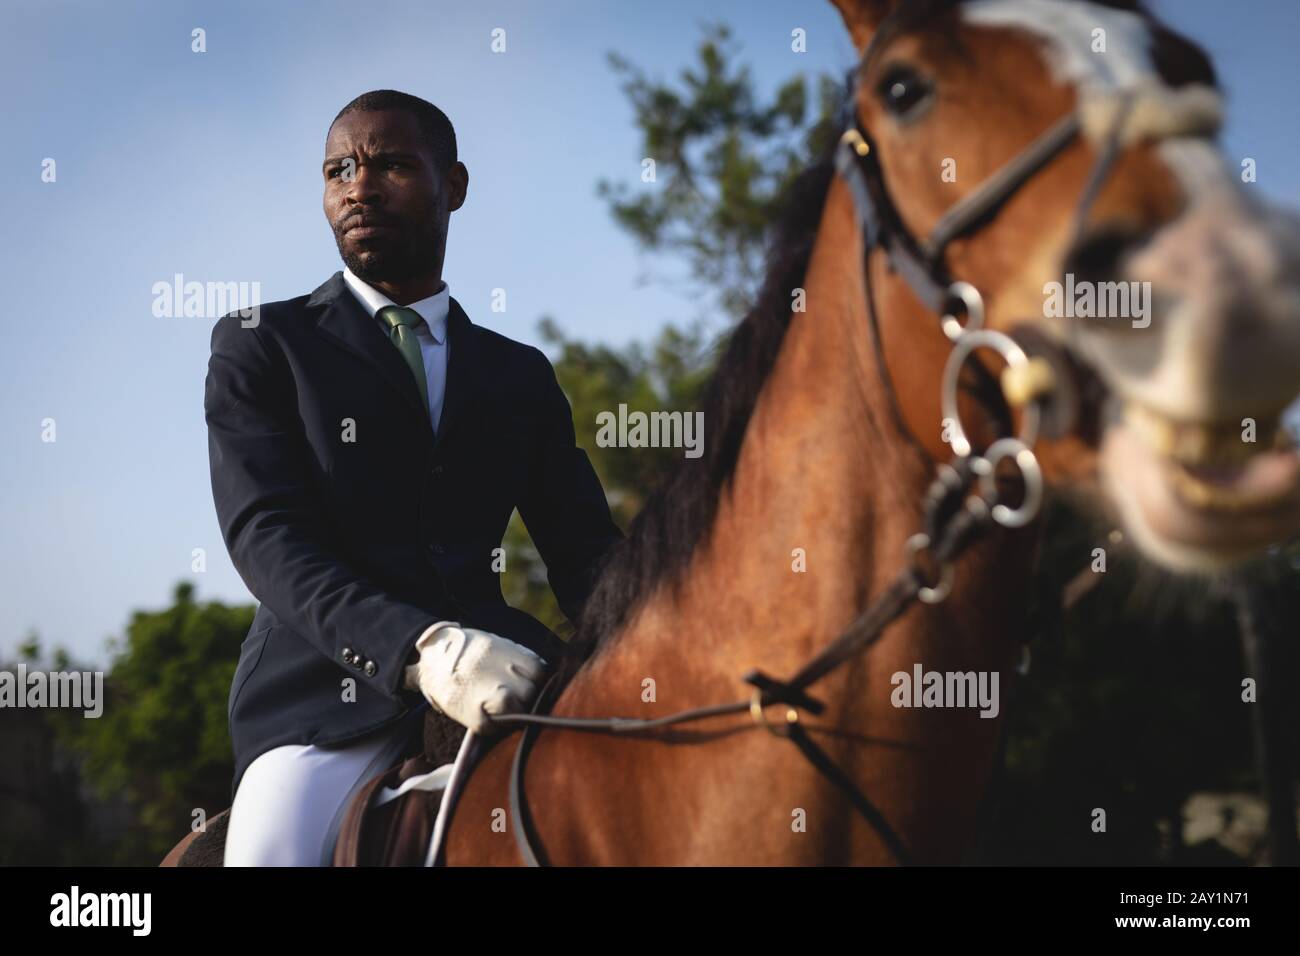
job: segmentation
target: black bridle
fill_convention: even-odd
[[[987,222],[1029,179],[1075,141],[1081,127],[1077,112],[1068,113],[979,186],[945,212],[928,236],[918,239],[906,227],[886,188],[875,145],[853,110],[852,124],[843,135],[836,150],[835,168],[852,190],[866,252],[879,247],[885,251],[892,268],[901,275],[921,302],[933,313],[944,315],[944,333],[954,340],[961,334],[950,308],[955,305],[963,308],[978,329],[983,313],[973,314],[970,284],[955,282],[944,267],[943,256],[951,241],[971,232]]]
[[[842,633],[784,682],[754,669],[742,677],[753,689],[747,700],[683,711],[660,718],[563,718],[546,715],[555,702],[558,673],[546,681],[529,714],[500,715],[493,723],[524,725],[509,776],[509,812],[517,849],[527,866],[543,865],[543,854],[533,827],[522,785],[528,753],[543,727],[636,737],[688,722],[748,712],[756,724],[790,741],[843,793],[901,863],[911,862],[906,847],[881,813],[811,737],[799,721],[799,710],[821,715],[826,705],[808,694],[808,687],[877,642],[887,626],[916,602],[939,604],[951,593],[954,560],[994,525],[1019,528],[1034,518],[1041,500],[1043,479],[1031,447],[1038,436],[1043,407],[1060,382],[1051,365],[1037,356],[1032,361],[1015,339],[1001,332],[983,329],[983,301],[976,287],[948,276],[942,257],[949,242],[982,226],[1023,185],[1075,141],[1081,128],[1078,114],[1070,112],[947,212],[928,236],[919,240],[907,229],[889,194],[873,141],[856,116],[854,76],[864,72],[876,49],[873,43],[851,76],[844,110],[852,117],[837,147],[835,168],[853,192],[862,237],[864,265],[872,250],[883,249],[893,269],[934,314],[953,345],[943,377],[944,415],[953,419],[953,462],[939,465],[924,500],[923,529],[907,540],[905,567]],[[1008,402],[1023,412],[1020,435],[999,438],[978,454],[972,449],[957,412],[957,379],[976,347],[997,350],[1008,363],[1000,384]],[[1120,109],[1109,144],[1095,166],[1080,201],[1078,228],[1117,154],[1126,107]],[[1023,500],[1015,508],[1001,502],[994,477],[1000,463],[1009,460],[1017,466],[1025,488]],[[868,303],[879,360],[883,363],[868,276]],[[920,555],[928,552],[937,573],[929,579],[922,570]],[[770,720],[766,709],[777,704],[785,708],[779,720]],[[900,424],[896,398],[887,376],[883,377]],[[440,859],[441,847],[430,847]]]

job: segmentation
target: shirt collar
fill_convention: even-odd
[[[444,280],[441,289],[433,295],[409,304],[405,307],[416,311],[425,321],[427,327],[437,343],[442,344],[445,340],[449,306],[449,286]],[[380,308],[397,304],[384,294],[356,276],[349,268],[345,267],[343,274],[344,282],[373,319]]]

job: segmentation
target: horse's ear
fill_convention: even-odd
[[[897,5],[898,0],[832,0],[833,4],[838,8],[848,30],[855,47],[860,55],[864,52],[881,20]]]

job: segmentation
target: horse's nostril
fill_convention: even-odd
[[[1142,244],[1145,237],[1132,230],[1114,227],[1109,227],[1092,231],[1083,236],[1066,255],[1063,272],[1074,276],[1076,282],[1085,281],[1103,281],[1117,279],[1128,255]]]

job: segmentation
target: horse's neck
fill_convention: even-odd
[[[574,678],[556,713],[659,716],[689,707],[733,701],[748,694],[740,676],[755,666],[775,677],[790,676],[887,586],[904,563],[903,542],[917,529],[928,467],[903,443],[888,416],[884,387],[876,373],[859,281],[846,277],[844,248],[851,247],[854,224],[836,198],[835,183],[805,281],[808,311],[794,314],[779,356],[752,414],[730,488],[719,503],[716,520],[677,586],[647,595],[622,632]],[[978,795],[998,720],[980,720],[974,714],[896,709],[890,702],[891,675],[920,663],[927,670],[1002,670],[1009,656],[1006,642],[984,633],[1004,619],[1006,586],[994,582],[989,560],[964,562],[951,605],[971,609],[960,615],[945,607],[910,611],[875,647],[811,688],[829,706],[816,723],[905,744],[904,749],[845,743],[829,748],[858,769],[855,776],[885,810],[907,820],[940,802],[955,823],[968,820],[964,810],[948,806],[957,774],[968,773],[969,790]],[[789,745],[762,735],[763,758],[780,761],[775,772],[805,776],[811,787],[826,787]],[[934,753],[917,754],[905,745],[940,740]],[[746,766],[727,769],[732,775],[755,768],[752,754]],[[654,680],[654,701],[646,701],[647,678]]]
[[[674,681],[674,701],[687,690],[729,699],[745,689],[738,677],[753,666],[774,674],[789,674],[846,625],[903,565],[903,543],[919,526],[921,497],[932,474],[898,432],[888,413],[888,396],[877,372],[856,265],[846,275],[844,249],[852,246],[854,223],[836,199],[838,180],[832,190],[804,283],[808,310],[793,315],[780,353],[753,411],[729,488],[723,493],[714,522],[677,585],[646,596],[627,626],[575,679],[566,695],[573,698],[616,694],[614,675],[628,671],[644,673],[651,662],[686,664],[692,676],[689,689]],[[907,360],[907,343],[893,342],[890,354]]]

